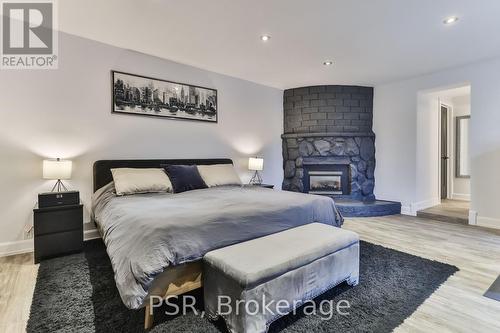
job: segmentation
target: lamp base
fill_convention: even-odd
[[[63,190],[67,192],[68,190],[61,180],[59,178],[55,184],[52,189],[51,192],[63,192],[60,190]]]
[[[250,184],[254,185],[258,185],[262,184],[263,180],[258,171],[255,171],[255,173],[251,179],[249,183]]]

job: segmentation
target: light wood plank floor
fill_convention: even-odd
[[[364,219],[349,219],[346,223],[345,228],[359,233],[363,240],[426,258],[455,265],[461,270],[453,275],[398,328],[395,332],[500,332],[500,302],[492,300],[482,296],[500,273],[500,231],[404,216],[395,216]]]
[[[404,216],[346,219],[345,228],[359,233],[362,239],[377,244],[430,259],[456,265],[461,270],[454,275],[417,309],[415,313],[396,329],[397,332],[500,332],[500,303],[482,296],[500,273],[500,231]],[[28,254],[2,258],[0,258],[0,332],[24,332],[36,278],[38,265],[32,265],[32,255]]]
[[[468,224],[470,202],[466,201],[452,200],[442,200],[440,204],[436,206],[428,208],[424,210],[417,212],[417,216],[425,218],[437,220],[447,222],[457,223]]]
[[[39,265],[33,265],[33,254],[24,254],[13,256],[0,258],[0,332],[24,332],[28,318]]]

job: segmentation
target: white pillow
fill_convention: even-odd
[[[115,186],[116,194],[120,196],[123,195],[144,193],[172,192],[172,185],[164,170],[160,168],[120,168],[111,170]]]
[[[233,165],[229,164],[217,164],[215,165],[198,165],[197,167],[200,174],[206,185],[210,187],[225,185],[242,185],[241,181],[239,177],[234,169]]]

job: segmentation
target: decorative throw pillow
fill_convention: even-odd
[[[225,185],[242,185],[241,181],[234,168],[232,164],[218,164],[214,165],[198,165],[197,167],[200,174],[203,180],[208,187],[218,186]]]
[[[164,165],[165,169],[168,176],[173,186],[174,193],[179,193],[192,190],[208,188],[200,175],[196,165]]]
[[[145,193],[172,192],[172,185],[164,170],[160,168],[119,168],[111,170],[115,186],[116,194],[120,196],[123,195]]]

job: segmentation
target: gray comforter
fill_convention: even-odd
[[[114,270],[116,283],[124,304],[131,309],[136,309],[142,306],[154,278],[168,267],[201,259],[209,251],[237,243],[275,233],[301,225],[316,222],[341,226],[342,220],[335,207],[333,200],[326,197],[273,190],[256,187],[218,187],[175,194],[147,194],[119,197],[115,196],[113,182],[94,193],[94,217],[102,235]]]

